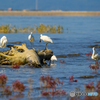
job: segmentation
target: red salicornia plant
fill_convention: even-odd
[[[58,61],[61,63],[67,63],[63,60]]]
[[[74,80],[74,79],[73,75],[69,77],[69,82],[77,82],[77,80]]]
[[[8,78],[7,77],[5,74],[1,74],[0,77],[0,84],[1,86],[6,84]]]
[[[44,76],[42,75],[39,80],[39,81],[43,83],[43,87],[48,88],[50,89],[46,89],[49,91],[42,90],[41,92],[42,96],[52,95],[50,96],[59,95],[64,95],[67,93],[63,90],[56,90],[57,86],[59,85],[63,85],[63,82],[59,81],[59,79],[58,78],[54,79],[53,77],[48,75],[46,76]]]
[[[93,86],[94,83],[93,82],[89,82],[89,83],[84,85],[86,93],[87,92],[94,92],[95,88],[94,84]]]
[[[95,88],[98,93],[100,94],[100,79],[97,83]]]
[[[85,96],[83,100],[100,100],[100,80],[99,80],[96,85],[97,86],[92,85],[95,83],[91,82],[90,82],[86,85],[85,86],[85,91],[88,92],[97,92],[98,95],[96,96]]]
[[[92,56],[92,55],[91,51],[90,53],[87,53],[85,54],[87,57]]]
[[[11,67],[15,69],[19,69],[20,67],[20,62],[17,63],[13,62]]]
[[[42,96],[46,96],[51,95],[51,96],[58,95],[66,95],[66,92],[63,90],[53,90],[52,88],[52,91],[47,92],[43,90],[41,92]]]
[[[26,86],[22,85],[24,84],[18,80],[15,80],[12,85],[14,92],[23,92],[25,90]]]
[[[5,95],[11,95],[12,91],[10,87],[11,86],[5,86],[3,91]]]
[[[84,96],[84,98],[81,98],[77,97],[79,98],[75,97],[70,98],[70,100],[100,100],[100,80],[99,80],[96,85],[95,87],[93,82],[89,82],[89,83],[84,85],[85,87],[85,92],[89,93],[89,92],[93,93],[91,92],[97,92],[96,96],[90,95],[92,96],[87,95],[89,96]]]
[[[87,89],[91,89],[94,88],[94,84],[93,86],[94,83],[93,82],[89,82],[89,83],[85,85],[86,90]]]
[[[97,72],[97,71],[99,68],[97,64],[95,65],[94,63],[93,65],[89,65],[90,69],[91,69],[96,72]]]

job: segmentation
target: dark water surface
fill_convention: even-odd
[[[97,77],[94,78],[84,79],[76,78],[80,76],[91,75],[95,75],[89,67],[89,65],[94,63],[94,61],[89,57],[88,59],[85,54],[85,53],[89,53],[91,51],[92,53],[92,48],[90,48],[87,46],[98,44],[96,45],[100,45],[100,43],[96,43],[96,42],[100,42],[100,17],[50,17],[27,17],[22,17],[2,16],[4,17],[0,17],[0,25],[11,24],[11,25],[15,25],[18,27],[25,27],[27,26],[32,27],[30,26],[34,27],[35,23],[36,25],[40,25],[40,23],[42,23],[46,25],[54,25],[58,26],[59,25],[63,26],[64,30],[65,31],[61,34],[46,33],[44,34],[50,36],[53,41],[53,44],[48,43],[48,48],[52,50],[53,50],[54,55],[60,55],[77,54],[79,53],[80,55],[78,56],[62,58],[58,58],[57,62],[55,62],[55,65],[54,65],[49,68],[44,68],[46,67],[40,69],[38,68],[23,68],[24,66],[17,70],[13,70],[10,68],[0,68],[0,74],[3,73],[5,73],[6,74],[8,78],[7,85],[11,85],[14,80],[18,79],[22,82],[27,86],[25,91],[23,100],[28,100],[28,99],[27,95],[29,86],[28,81],[27,83],[28,78],[32,78],[34,82],[33,86],[34,90],[34,94],[31,95],[31,97],[36,99],[39,95],[40,94],[40,90],[35,88],[39,87],[39,79],[41,75],[45,75],[49,74],[50,76],[57,77],[61,80],[59,81],[63,81],[63,84],[62,89],[63,89],[67,92],[69,92],[75,89],[75,87],[79,87],[83,92],[84,90],[84,84],[88,84],[89,81],[93,81],[95,85],[98,79],[99,80],[100,75],[98,75],[100,70],[99,69],[97,74],[96,72]],[[31,33],[12,33],[10,34],[0,34],[0,38],[1,37],[4,35],[6,36],[8,40],[8,45],[10,41],[11,42],[21,41],[22,43],[26,43],[27,47],[30,48],[31,48],[30,42],[28,40],[28,35]],[[41,41],[43,42],[39,43],[40,34],[39,33],[35,33],[33,34],[35,39],[34,46],[35,49],[40,48],[38,49],[43,50],[45,47],[45,42]],[[69,76],[70,76],[73,75],[75,79],[79,80],[75,83],[69,83]],[[63,59],[66,63],[61,64],[59,61]],[[100,48],[96,48],[96,49],[100,55]],[[8,98],[1,98],[1,100],[5,100]],[[6,46],[5,50],[9,49]],[[22,98],[19,98],[19,100],[22,100]],[[1,47],[0,50],[1,51],[2,51]],[[65,97],[64,100],[66,99]]]

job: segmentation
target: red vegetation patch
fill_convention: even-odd
[[[67,63],[63,60],[58,61],[61,63]]]
[[[90,82],[86,85],[85,86],[86,89],[90,89],[95,88],[93,84],[95,83],[92,82]]]
[[[5,86],[4,91],[5,95],[11,95],[12,91],[11,92],[10,86]]]
[[[41,76],[39,80],[39,81],[43,83],[43,87],[48,88],[50,89],[46,89],[49,91],[46,91],[42,90],[41,92],[42,96],[46,96],[51,95],[49,96],[60,95],[64,95],[67,93],[63,90],[57,90],[55,89],[59,86],[57,85],[63,85],[63,82],[59,81],[59,79],[58,78],[54,79],[52,76],[46,75],[48,76]]]
[[[8,78],[7,77],[5,74],[1,74],[0,77],[0,85],[2,85],[6,84]]]
[[[22,82],[19,82],[19,80],[15,80],[13,84],[12,85],[14,91],[17,92],[23,92],[25,90],[26,86],[24,86]]]
[[[85,54],[87,57],[92,56],[92,55],[91,51],[90,53],[87,53]]]
[[[20,62],[17,63],[13,62],[11,67],[15,69],[19,69],[20,67]]]
[[[73,75],[69,77],[69,82],[77,82],[77,80],[74,80],[74,79]]]
[[[89,65],[90,68],[94,70],[96,70],[100,68],[96,65]]]

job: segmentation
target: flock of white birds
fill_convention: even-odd
[[[40,41],[39,41],[40,43],[42,39],[46,44],[45,49],[47,48],[47,44],[49,43],[53,43],[52,39],[49,37],[45,35],[42,35],[41,33],[40,37]],[[30,40],[31,46],[34,41],[34,36],[32,35],[32,31],[31,33],[28,37],[29,42]],[[57,59],[55,55],[54,54],[51,58],[51,61],[57,61]]]
[[[49,43],[53,43],[52,39],[49,37],[45,35],[42,35],[41,33],[40,38],[40,43],[42,39],[46,44],[46,49],[47,47],[48,42]],[[0,39],[0,48],[3,48],[4,49],[7,43],[7,38],[8,37],[4,36]],[[93,52],[91,58],[95,60],[96,61],[100,60],[100,56],[97,54],[95,54],[95,47],[92,48]],[[32,31],[31,33],[28,37],[29,42],[30,40],[31,46],[34,41],[34,38],[32,34]],[[52,61],[57,61],[57,59],[55,55],[54,54],[51,58]]]
[[[42,39],[44,42],[45,40],[46,46],[47,49],[47,44],[49,43],[53,43],[52,39],[49,37],[45,35],[42,35],[41,33],[40,38],[40,43]],[[0,39],[0,48],[3,48],[4,49],[7,43],[7,38],[8,37],[4,36]],[[32,47],[32,43],[34,42],[34,36],[32,35],[32,31],[31,33],[28,37],[29,42],[30,41]],[[51,58],[52,61],[57,61],[57,59],[55,55],[54,54]],[[4,50],[3,49],[3,51],[4,51]]]

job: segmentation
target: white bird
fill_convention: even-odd
[[[32,42],[34,42],[34,37],[32,35],[32,31],[31,33],[28,37],[29,42],[30,41],[32,47]]]
[[[56,62],[57,60],[57,59],[55,55],[53,55],[50,60],[49,66],[52,60],[53,65],[55,60]]]
[[[93,52],[91,58],[95,60],[96,61],[100,60],[100,56],[97,54],[95,54],[95,47],[92,48]]]
[[[41,40],[45,41],[46,45],[46,49],[47,47],[48,42],[49,43],[53,43],[52,39],[49,37],[45,35],[42,35],[41,33],[40,37],[40,41],[38,42],[41,42]]]
[[[7,40],[4,40],[1,47],[4,48],[5,48],[6,44],[7,44]]]
[[[55,55],[54,54],[51,58],[52,61],[57,61],[57,59]]]
[[[0,40],[0,47],[4,49],[7,43],[7,39],[6,36],[3,36]]]

